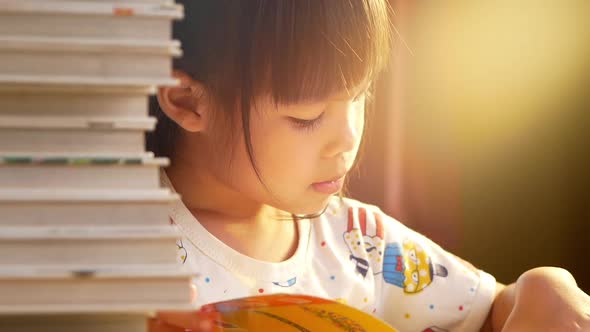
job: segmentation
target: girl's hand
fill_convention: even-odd
[[[208,320],[198,320],[198,311],[189,311],[187,312],[159,312],[156,318],[150,319],[148,331],[151,332],[183,332],[187,331],[198,332],[212,332],[214,328],[213,323]]]
[[[574,278],[568,271],[559,268],[543,267],[528,271],[521,276],[516,283],[515,296],[515,303],[511,313],[508,318],[501,332],[526,332],[530,331],[559,332],[577,331],[590,332],[590,297],[578,288]]]
[[[149,320],[148,323],[148,332],[183,332],[187,331],[200,332],[209,332],[213,330],[213,324],[207,320],[200,320],[199,311],[167,311],[163,312],[158,312],[156,317]],[[197,292],[196,287],[193,283],[191,286],[191,302],[196,302]]]

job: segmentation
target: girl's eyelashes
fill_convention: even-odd
[[[325,111],[317,117],[313,119],[302,119],[294,117],[287,117],[294,126],[297,129],[312,131],[318,128],[324,115]],[[355,103],[365,99],[367,100],[371,98],[371,90],[369,86],[368,88],[363,91],[353,98],[352,102]]]
[[[295,127],[297,129],[312,131],[318,127],[319,126],[325,112],[322,112],[319,116],[313,119],[307,120],[309,119],[303,119],[292,117],[288,117],[288,118]]]

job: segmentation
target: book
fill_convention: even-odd
[[[114,77],[66,76],[65,75],[55,76],[45,76],[16,75],[0,74],[0,91],[20,91],[23,87],[27,88],[31,87],[62,92],[67,89],[71,91],[95,91],[99,90],[108,93],[116,93],[115,89],[132,90],[138,90],[139,89],[148,90],[154,93],[154,86],[175,86],[179,84],[178,80],[173,78],[163,79],[152,79],[144,77],[140,78]]]
[[[141,266],[148,267],[153,264],[157,269],[167,264],[173,270],[178,262],[177,257],[178,249],[177,242],[180,236],[176,228],[163,224],[159,226],[126,226],[108,227],[70,226],[0,227],[0,265],[5,268],[11,266],[15,267],[20,266],[63,266],[71,269],[86,270],[98,267],[108,267],[113,269],[122,266]]]
[[[70,154],[64,154],[60,156],[43,156],[31,154],[19,155],[12,155],[0,154],[0,188],[26,188],[39,189],[46,188],[113,189],[157,189],[160,185],[160,168],[169,164],[167,158],[152,158],[108,156],[74,156]]]
[[[167,5],[174,4],[174,0],[108,0],[109,3],[116,4],[156,4],[160,5],[164,4]],[[68,1],[77,2],[107,2],[104,0],[26,0],[29,1],[36,1],[49,2],[53,1],[64,2]]]
[[[145,146],[145,131],[154,130],[156,119],[149,117],[123,119],[119,118],[95,117],[69,117],[65,118],[41,117],[30,118],[21,116],[0,115],[0,154],[14,154],[46,152],[53,153],[68,151],[72,153],[121,153],[138,154],[144,152]]]
[[[0,266],[0,315],[23,314],[34,314],[133,313],[151,313],[157,308],[161,310],[190,310],[194,307],[192,303],[191,282],[196,273],[178,264],[175,269],[166,264],[159,268],[155,266],[97,267],[90,269],[72,269],[66,266]]]
[[[46,85],[45,87],[25,85],[20,86],[12,85],[0,85],[0,115],[19,116],[28,117],[49,116],[59,119],[71,116],[78,117],[87,117],[96,116],[109,117],[115,119],[124,118],[148,117],[148,95],[155,93],[152,89],[114,88],[109,90],[105,87],[84,87],[78,86],[62,87]]]
[[[172,58],[182,55],[178,41],[154,41],[102,39],[58,38],[20,36],[18,37],[0,35],[0,72],[4,75],[45,76],[109,77],[136,78],[146,78],[150,80],[167,79],[171,76],[172,66]]]
[[[73,116],[62,119],[49,116],[39,116],[32,118],[22,116],[0,115],[0,129],[5,128],[12,128],[29,130],[44,129],[49,129],[96,130],[142,130],[146,131],[154,128],[156,120],[152,117],[124,118],[113,118],[98,116],[75,117]]]
[[[119,314],[97,315],[90,314],[78,315],[67,314],[57,315],[30,315],[22,314],[16,315],[0,316],[0,332],[62,332],[66,331],[87,332],[143,332],[147,331],[147,316],[139,314]]]
[[[32,36],[86,38],[138,40],[169,40],[172,35],[172,21],[183,17],[183,6],[172,4],[134,3],[112,3],[105,1],[47,1],[11,0],[0,2],[0,35],[7,36]]]
[[[179,199],[179,195],[171,193],[168,189],[140,190],[122,190],[58,189],[0,189],[0,227],[9,227],[20,226],[24,227],[39,226],[91,226],[95,228],[103,227],[156,226],[169,223],[169,212],[173,202]]]
[[[170,319],[170,313],[163,313],[149,321],[149,332],[184,332],[188,329],[194,332],[210,332],[233,331],[237,332],[250,331],[281,331],[285,332],[316,331],[328,332],[333,331],[364,331],[395,332],[396,330],[383,321],[367,313],[338,302],[311,296],[301,295],[276,294],[242,298],[205,305],[196,311],[172,315],[185,319]]]

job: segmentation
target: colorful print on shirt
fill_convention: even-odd
[[[383,277],[386,282],[397,286],[404,289],[404,293],[411,294],[418,293],[432,283],[434,276],[443,277],[448,277],[448,270],[442,265],[433,263],[425,250],[418,244],[410,240],[405,239],[402,245],[398,243],[390,243],[386,245],[383,272]]]
[[[362,207],[357,208],[349,207],[348,212],[348,224],[346,232],[343,235],[344,241],[350,251],[350,260],[354,260],[356,264],[356,272],[365,277],[371,268],[373,274],[377,274],[382,271],[384,242],[383,222],[377,213],[373,213],[372,222],[367,220],[367,210]]]
[[[179,261],[181,264],[185,264],[188,257],[188,253],[183,243],[182,239],[180,239],[176,241],[176,245],[178,250],[178,257]],[[169,223],[172,227],[175,223],[172,217],[169,217]]]
[[[277,286],[286,288],[294,286],[296,284],[297,278],[295,277],[292,278],[284,282],[272,282],[273,284]]]
[[[342,235],[350,253],[349,259],[355,261],[355,270],[365,278],[370,269],[374,275],[382,273],[385,282],[400,287],[408,294],[418,293],[432,283],[434,277],[448,277],[448,271],[444,266],[432,262],[426,251],[418,243],[405,239],[402,244],[396,243],[389,243],[385,245],[384,239],[383,222],[379,213],[371,212],[372,218],[368,218],[367,211],[364,207],[349,207],[347,231]]]
[[[179,251],[179,259],[182,264],[185,264],[187,259],[188,254],[186,249],[184,246],[182,239],[178,239],[176,244]]]

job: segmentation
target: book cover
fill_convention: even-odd
[[[156,318],[149,320],[149,332],[184,332],[188,330],[195,332],[250,331],[276,331],[293,332],[316,331],[328,332],[333,331],[368,331],[395,332],[396,330],[383,321],[367,313],[338,302],[311,296],[301,295],[275,294],[274,295],[258,296],[237,299],[205,305],[197,311],[184,313],[162,313]]]

